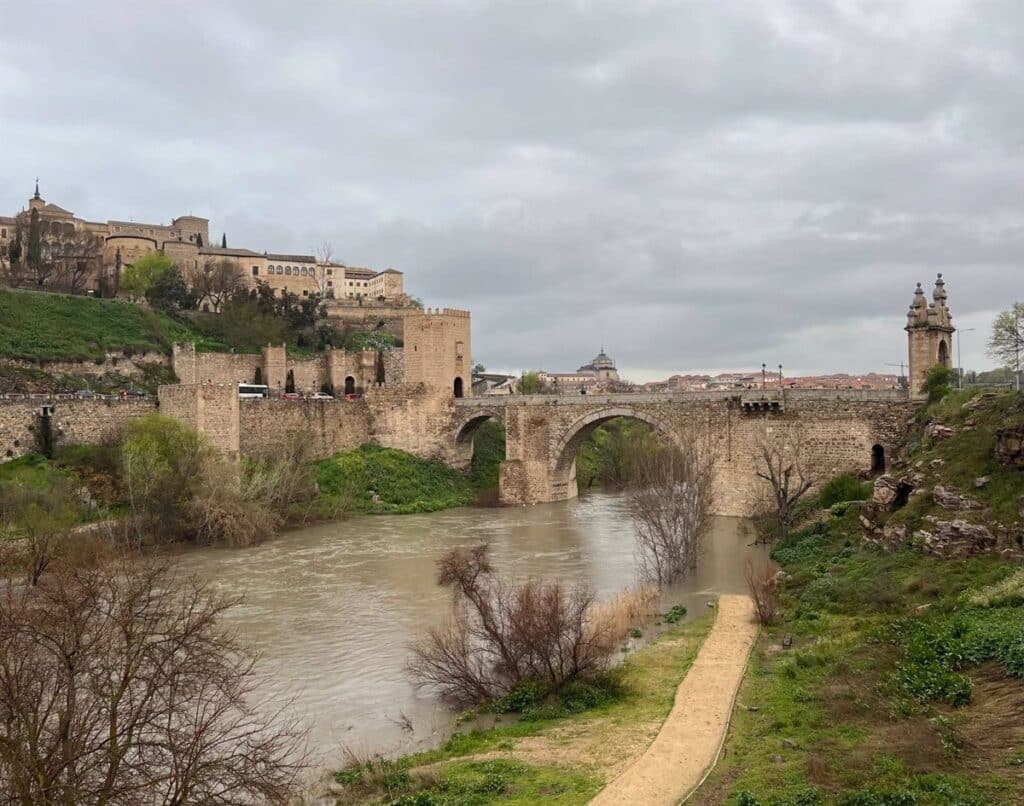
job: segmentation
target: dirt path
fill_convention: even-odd
[[[727,728],[736,692],[742,678],[747,658],[757,634],[753,603],[749,597],[741,595],[722,595],[719,600],[716,621],[687,675],[677,689],[673,708],[651,746],[591,801],[592,806],[611,806],[621,804],[634,804],[675,806],[698,785],[715,760]]]

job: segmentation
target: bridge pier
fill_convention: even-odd
[[[572,499],[578,496],[578,491],[574,464],[571,472],[566,477],[559,479],[554,478],[549,461],[515,459],[502,462],[499,469],[499,496],[501,503],[508,505],[527,505]]]

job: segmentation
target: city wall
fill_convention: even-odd
[[[11,399],[0,399],[0,462],[40,450],[39,439],[44,406],[50,413],[50,425],[54,446],[74,444],[97,444],[118,439],[129,419],[156,411],[156,401],[151,399],[120,399],[111,398],[84,400],[60,396],[39,396]]]
[[[102,359],[60,360],[52,360],[42,359],[34,361],[4,357],[0,359],[0,365],[11,367],[42,370],[51,374],[68,374],[98,377],[115,373],[134,378],[142,378],[146,366],[170,364],[168,356],[157,352],[147,352],[139,353],[107,352]]]

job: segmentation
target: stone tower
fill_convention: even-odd
[[[446,309],[411,311],[404,317],[404,379],[407,384],[423,384],[430,394],[441,397],[471,397],[471,381],[470,313],[466,310]]]
[[[927,301],[922,286],[918,283],[907,315],[908,351],[909,358],[908,379],[911,399],[923,397],[922,389],[928,369],[937,364],[951,367],[952,339],[955,330],[947,303],[947,294],[942,274],[938,273],[931,303]]]

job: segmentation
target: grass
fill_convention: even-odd
[[[130,303],[114,300],[20,290],[0,289],[0,355],[31,360],[101,360],[105,352],[111,351],[132,353],[151,352],[169,354],[173,342],[193,339],[194,335],[187,326],[168,317]]]
[[[615,695],[595,699],[577,698],[565,694],[562,701],[527,713],[527,717],[506,725],[457,733],[438,749],[383,762],[389,776],[385,787],[379,759],[338,771],[334,779],[345,787],[343,803],[444,804],[585,804],[633,757],[647,747],[671,709],[677,686],[688,671],[713,622],[709,616],[669,628],[653,642],[627,657],[622,666],[614,672]]]
[[[506,448],[506,437],[504,424],[493,420],[488,420],[481,425],[474,436],[474,450],[470,472],[472,486],[478,491],[497,490],[499,482],[499,470],[501,462],[505,460]]]
[[[1024,741],[1024,683],[1024,606],[979,608],[969,604],[973,591],[1001,590],[1018,567],[992,556],[952,562],[906,549],[889,554],[859,544],[857,513],[852,512],[794,534],[775,549],[773,557],[791,577],[784,587],[786,620],[767,631],[755,652],[741,691],[725,759],[695,803],[774,804],[819,803],[860,804],[1014,804],[1024,797],[1024,778],[1008,756],[965,738],[981,732],[1011,745]],[[993,712],[986,706],[994,691],[1017,702],[1017,708]],[[793,637],[792,650],[779,651],[782,635]],[[976,687],[974,677],[987,681]]]

